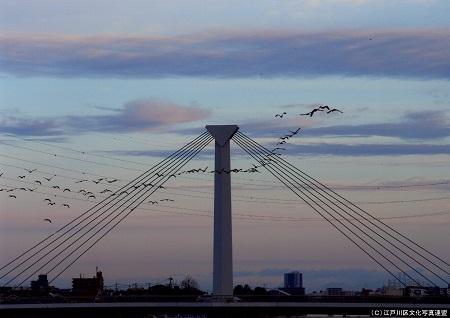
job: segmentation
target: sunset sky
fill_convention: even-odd
[[[53,185],[79,190],[77,180],[106,176],[119,179],[118,186],[126,183],[203,132],[205,124],[238,124],[241,131],[271,148],[279,137],[302,126],[302,131],[286,145],[282,156],[378,217],[390,224],[449,261],[450,257],[450,39],[450,1],[433,0],[175,1],[12,1],[0,0],[0,189],[27,187],[36,191],[15,191],[16,200],[5,191],[0,192],[0,261],[1,265],[92,206],[81,193],[63,193]],[[346,288],[379,287],[389,279],[380,268],[266,172],[232,175],[234,264],[235,282],[274,287],[281,285],[283,272],[301,270],[307,290],[338,286]],[[192,174],[169,182],[166,190],[154,194],[155,199],[174,199],[157,205],[145,204],[58,279],[56,285],[69,286],[70,278],[81,274],[92,275],[97,265],[104,273],[106,283],[163,282],[170,276],[180,280],[188,273],[197,279],[203,289],[211,290],[213,174]],[[213,168],[213,143],[185,168]],[[232,168],[247,168],[254,162],[232,143]],[[320,104],[340,108],[344,113],[320,113],[313,117],[300,116]],[[98,194],[106,185],[92,183],[83,186]],[[44,199],[50,197],[58,204],[49,207]],[[53,180],[34,183],[56,174]],[[273,116],[286,111],[282,119]]]

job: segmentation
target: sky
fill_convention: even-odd
[[[450,229],[450,37],[449,2],[445,0],[373,0],[183,1],[0,1],[0,173],[1,189],[29,187],[35,191],[15,191],[16,200],[5,190],[0,193],[0,259],[3,264],[94,205],[79,193],[64,193],[55,187],[78,189],[77,180],[108,176],[121,186],[198,136],[207,124],[237,124],[244,133],[268,147],[274,147],[278,137],[301,127],[301,132],[284,145],[283,157],[360,205],[376,217],[389,218],[384,221],[449,261]],[[233,174],[233,234],[235,283],[276,287],[282,284],[282,274],[293,269],[303,272],[307,291],[340,285],[346,288],[381,287],[389,277],[372,261],[267,173]],[[104,273],[106,283],[163,282],[170,276],[179,280],[190,273],[204,289],[211,290],[213,174],[194,174],[168,182],[166,190],[155,193],[155,200],[170,198],[173,202],[141,206],[55,282],[63,287],[79,274],[92,275],[97,265]],[[212,143],[185,169],[213,167]],[[254,162],[232,142],[232,167],[246,169]],[[323,104],[342,109],[343,113],[299,115]],[[89,182],[89,190],[98,194],[106,185]],[[43,200],[50,196],[57,204],[50,207]],[[283,118],[273,117],[286,111]]]

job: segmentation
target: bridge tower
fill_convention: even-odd
[[[231,173],[216,173],[214,175],[214,230],[213,253],[213,296],[220,298],[230,298],[233,294],[233,274],[232,251],[232,225],[231,202]],[[215,139],[215,171],[230,171],[230,140],[240,127],[233,125],[207,125],[206,128]]]

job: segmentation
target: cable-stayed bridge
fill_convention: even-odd
[[[241,148],[255,161],[251,169],[265,169],[276,179],[327,222],[356,246],[373,261],[401,284],[406,285],[396,274],[401,273],[417,286],[447,287],[450,279],[450,264],[443,258],[374,216],[307,173],[298,168],[273,151],[268,149],[243,133],[234,125],[206,126],[207,130],[178,150],[151,168],[121,187],[53,233],[0,267],[1,286],[21,287],[38,273],[46,273],[50,278],[49,284],[58,278],[141,205],[151,199],[153,194],[164,189],[164,184],[173,178],[210,143],[215,139],[214,230],[213,293],[218,301],[232,298],[233,277],[232,256],[231,201],[231,176],[234,171],[230,165],[230,140]]]

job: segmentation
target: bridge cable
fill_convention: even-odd
[[[341,206],[332,201],[314,188],[305,183],[305,181],[294,176],[298,180],[304,185],[299,185],[317,200],[324,204],[331,209],[341,217],[343,217],[342,214],[337,211],[327,203],[317,196],[319,196],[325,199],[332,205],[348,215],[362,225],[395,248],[411,259],[422,267],[447,284],[447,281],[413,257],[404,251],[396,245],[381,235],[376,231],[372,228],[353,215],[352,215]],[[394,253],[383,244],[362,230],[349,219],[347,220],[350,224],[355,227],[365,235],[369,237],[380,246],[401,262],[407,266],[419,275],[430,283],[436,286],[437,285],[427,277],[418,271],[408,263],[407,263],[401,258],[396,254]],[[358,216],[363,218],[363,220],[367,221],[378,228],[380,227],[369,220],[359,213],[355,212]],[[271,163],[278,165],[282,165],[275,159],[275,156],[271,156]],[[319,189],[327,195],[332,197],[331,195],[322,189]],[[267,157],[271,152],[265,153]],[[286,173],[292,175],[290,172],[284,172]],[[350,209],[347,205],[343,204],[346,207]],[[312,190],[310,191],[308,189],[308,188]]]
[[[78,238],[75,240],[78,240],[92,230],[104,220],[110,216],[121,207],[125,204],[123,203],[121,206],[112,212],[101,221],[97,223],[94,227],[91,227],[87,232],[83,234]],[[58,245],[57,247],[61,246],[62,244],[79,232],[85,227],[89,224],[90,223],[88,223],[80,229],[75,233]],[[34,262],[34,264],[33,264],[19,274],[21,274],[22,273],[33,265],[36,264],[41,259],[51,253],[49,252],[48,252],[38,260]],[[30,276],[30,277],[45,266],[46,265],[52,261],[51,259],[50,261],[40,268],[34,273]],[[106,211],[102,212],[100,216],[109,211],[112,207],[109,207]],[[131,193],[133,192],[141,186],[133,186],[134,190]],[[132,199],[135,195],[133,197],[128,199],[125,203]],[[98,218],[99,216],[97,216],[94,220],[90,221],[91,222]],[[150,191],[151,187],[149,190],[146,190],[147,192]],[[77,241],[70,243],[73,244]],[[62,250],[61,254],[63,252]],[[29,278],[28,276],[27,280]],[[7,285],[9,283],[8,281]],[[149,180],[145,181],[146,182]],[[154,187],[153,185],[152,188]]]
[[[356,236],[380,255],[388,261],[398,269],[407,275],[410,279],[414,281],[419,285],[421,284],[418,282],[401,269],[394,263],[387,258],[375,248],[365,240],[362,238],[357,234],[346,226],[345,224],[341,222],[333,215],[329,212],[322,206],[320,205],[313,199],[304,192],[302,191],[291,182],[290,182],[293,186],[309,199],[317,205],[336,220],[354,235]],[[251,154],[255,159],[259,158],[258,162],[264,161],[260,159],[265,157],[258,157],[260,158],[253,156],[254,152],[252,154],[252,150],[249,150],[248,145],[248,144],[245,145],[246,140],[245,142],[241,137],[237,136],[236,139],[234,137],[233,140],[237,141],[238,145],[242,147],[246,151],[251,153],[248,154]],[[273,173],[272,168],[268,168],[270,167],[274,167],[269,164],[263,166],[267,169],[273,174],[281,181],[281,179]],[[370,238],[378,244],[383,247],[387,250],[385,246],[381,244],[375,239],[373,237],[369,236]],[[351,223],[348,219],[344,218],[345,219],[359,230],[364,234],[365,234],[360,228]],[[336,210],[332,209],[333,211],[337,213],[342,217],[342,215],[338,212]],[[303,197],[301,197],[305,202],[309,203],[310,202],[306,201]],[[409,267],[414,270],[415,269],[410,266]],[[310,206],[314,208],[311,204],[309,204]],[[302,188],[307,191],[303,186]],[[331,208],[328,204],[327,207]],[[315,211],[319,212],[316,208]],[[351,239],[355,244],[357,242],[355,242]],[[395,254],[391,253],[391,254],[395,256]],[[423,276],[423,277],[427,279],[427,277]],[[346,235],[349,239],[351,238]],[[331,221],[330,223],[334,225]],[[339,228],[335,226],[338,230]],[[310,194],[312,193],[308,191]],[[357,246],[361,247],[357,244]],[[324,203],[323,201],[320,202]],[[404,264],[408,265],[407,263]],[[365,251],[364,248],[363,251]],[[433,285],[435,285],[434,282]]]
[[[306,179],[303,175],[308,175],[303,172],[279,156],[271,156],[271,161],[281,165],[288,166],[289,170],[293,171],[297,179],[300,177],[302,183],[306,184],[304,180],[321,190],[322,192],[336,200],[344,206],[376,227],[392,238],[399,242],[410,250],[412,251],[450,276],[450,273],[434,262],[406,244],[386,231],[377,224],[373,223],[370,219],[368,219],[348,205],[346,204],[348,203],[363,212],[371,218],[392,230],[404,238],[402,234],[378,219],[372,216],[372,215],[341,196],[334,191],[310,176]],[[239,134],[258,147],[267,155],[271,154],[272,152],[250,138],[241,133]],[[449,264],[435,255],[409,239],[408,240],[412,243],[438,259],[448,266]],[[445,282],[449,283],[438,275],[431,271],[423,264],[419,263],[423,267]],[[417,260],[404,252],[399,247],[394,246],[399,250],[417,262]],[[329,201],[338,206],[336,203],[327,198],[325,198]],[[349,213],[340,208],[349,215]],[[318,193],[323,197],[323,194]],[[311,186],[308,187],[313,190]],[[298,173],[302,173],[302,176]],[[386,240],[383,236],[382,238]]]
[[[142,196],[133,202],[140,201],[132,208],[122,217],[110,228],[105,232],[98,238],[80,254],[74,259],[63,269],[50,280],[49,283],[53,282],[57,278],[62,274],[69,268],[80,258],[86,253],[97,243],[105,236],[111,231],[139,206],[153,194],[156,190],[156,189],[147,195],[141,200],[139,200]],[[196,150],[194,154],[191,156],[184,162],[173,170],[171,170],[171,173],[175,173],[177,172],[190,161],[203,149],[213,140],[212,135],[200,148]],[[163,181],[162,181],[161,185],[168,181],[170,179],[170,175]],[[83,243],[80,247],[84,245],[89,239]],[[56,268],[55,265],[49,272]],[[69,257],[72,253],[68,255]]]
[[[53,241],[58,239],[78,225],[96,213],[102,208],[101,204],[108,204],[112,202],[118,198],[126,191],[133,187],[137,182],[141,182],[144,178],[156,170],[163,166],[169,161],[177,157],[187,149],[194,143],[208,135],[207,133],[204,133],[183,147],[179,150],[175,152],[170,156],[159,163],[140,176],[134,179],[130,182],[122,187],[114,193],[113,193],[105,199],[98,203],[88,210],[65,225],[55,232],[24,252],[1,268],[4,269],[8,266],[12,264],[54,236],[90,212],[97,208],[97,210],[91,213],[80,222],[60,236]],[[6,275],[4,275],[0,278],[2,278]]]

